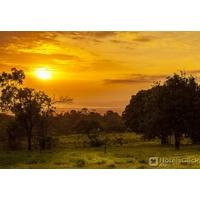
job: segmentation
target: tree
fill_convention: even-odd
[[[145,111],[145,103],[147,102],[146,99],[148,94],[148,90],[142,90],[137,93],[137,94],[132,96],[130,101],[129,105],[126,106],[125,110],[122,114],[122,116],[125,122],[126,126],[130,128],[133,131],[137,133],[144,133],[144,122],[146,114]]]
[[[28,146],[28,150],[32,150],[32,138],[33,130],[39,120],[53,112],[54,108],[52,105],[51,98],[47,96],[44,92],[29,88],[23,86],[23,81],[25,78],[24,72],[22,70],[18,70],[12,67],[11,73],[7,73],[3,72],[0,76],[1,95],[0,98],[0,106],[2,111],[10,112],[15,115],[15,119],[23,129],[26,133]]]
[[[103,115],[104,127],[104,131],[107,132],[124,132],[126,130],[126,126],[125,126],[124,122],[121,117],[117,112],[114,112],[110,110],[108,111]]]
[[[198,95],[199,87],[195,80],[195,78],[191,76],[187,76],[183,73],[179,74],[181,75],[175,74],[171,77],[167,77],[166,81],[161,85],[158,83],[148,90],[144,90],[140,91],[133,97],[123,113],[123,117],[125,121],[126,125],[134,131],[143,134],[147,138],[151,139],[152,138],[157,137],[161,138],[161,144],[168,144],[168,135],[174,135],[175,139],[175,148],[179,149],[180,145],[180,141],[183,134],[194,136],[197,135],[197,126],[200,122],[199,117],[198,117],[200,113],[198,108],[200,105],[199,99],[200,95]]]
[[[193,119],[192,113],[196,112],[194,109],[194,105],[195,97],[197,93],[198,85],[196,82],[194,77],[190,76],[186,76],[185,72],[180,74],[181,75],[174,74],[174,76],[170,77],[168,77],[164,84],[164,88],[166,91],[166,96],[165,101],[166,101],[164,109],[164,113],[168,115],[168,119],[167,123],[171,125],[170,126],[171,130],[175,137],[175,145],[176,149],[179,149],[180,145],[180,140],[182,136],[184,133],[189,134],[190,134],[190,130],[192,127],[192,123],[191,123]]]

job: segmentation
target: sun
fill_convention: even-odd
[[[38,78],[44,80],[48,80],[52,78],[52,71],[45,67],[40,68],[36,69],[35,74]]]

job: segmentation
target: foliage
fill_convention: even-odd
[[[1,95],[0,98],[0,107],[3,112],[11,112],[15,117],[15,125],[12,125],[9,130],[10,134],[13,135],[12,130],[15,126],[19,126],[25,133],[27,137],[28,146],[28,150],[32,150],[32,140],[34,129],[38,124],[48,126],[46,122],[49,116],[53,114],[54,108],[51,102],[51,98],[47,96],[44,92],[40,91],[35,91],[37,90],[31,88],[23,87],[23,81],[25,78],[24,72],[22,70],[18,70],[12,67],[11,73],[7,73],[3,72],[0,76]],[[44,129],[40,129],[41,136],[45,135],[44,134]],[[17,134],[17,131],[14,133]],[[14,137],[18,137],[17,135]]]
[[[103,115],[93,111],[89,111],[89,110],[85,108],[80,111],[72,110],[69,112],[62,113],[55,116],[54,117],[54,123],[52,124],[55,124],[54,129],[56,131],[64,134],[77,133],[81,133],[85,134],[102,132],[106,133],[113,132],[124,132],[126,131],[126,127],[123,121],[121,116],[117,113],[112,111],[108,111]]]
[[[194,142],[200,141],[199,127],[200,121],[200,100],[199,95],[200,87],[193,76],[186,76],[185,72],[180,74],[181,75],[175,74],[171,77],[167,77],[167,78],[163,84],[158,83],[154,85],[150,89],[146,90],[139,91],[136,95],[132,96],[130,103],[126,107],[125,111],[123,113],[123,117],[127,126],[132,130],[138,133],[143,134],[145,138],[151,139],[157,137],[161,138],[161,143],[164,144],[168,143],[168,136],[174,135],[175,139],[175,145],[176,149],[179,149],[181,137],[184,135],[190,136]]]

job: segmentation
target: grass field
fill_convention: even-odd
[[[93,148],[86,145],[84,141],[87,139],[82,136],[73,135],[65,136],[60,139],[59,147],[41,152],[37,150],[30,152],[24,150],[12,151],[0,151],[0,168],[56,168],[62,169],[71,168],[87,168],[91,169],[108,168],[114,169],[115,168],[135,169],[154,168],[200,168],[200,146],[196,145],[186,144],[182,145],[179,151],[175,150],[173,145],[161,146],[157,140],[153,141],[144,141],[138,136],[132,133],[127,133],[123,135],[124,143],[122,146],[115,144],[108,145],[106,154],[104,151],[104,147],[99,147]],[[149,166],[149,157],[159,157],[157,166]]]

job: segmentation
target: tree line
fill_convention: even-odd
[[[55,123],[55,130],[56,130],[61,133],[65,134],[74,133],[80,133],[87,134],[101,132],[111,133],[114,132],[122,132],[126,131],[126,127],[124,122],[119,114],[116,112],[109,110],[104,114],[97,113],[96,111],[90,111],[86,108],[84,108],[79,111],[73,110],[69,111],[71,112],[66,112],[58,114],[54,117]]]

